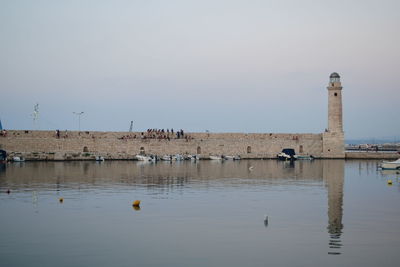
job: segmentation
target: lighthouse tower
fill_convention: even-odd
[[[342,94],[341,96],[342,88],[339,73],[334,72],[330,75],[329,86],[327,87],[328,91],[328,132],[339,132],[339,133],[343,132],[342,108]]]
[[[330,75],[329,79],[328,90],[328,126],[327,130],[323,134],[323,157],[328,158],[345,158],[344,145],[344,140],[342,106],[342,87],[340,77],[338,73],[335,72]]]

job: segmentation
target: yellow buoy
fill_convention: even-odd
[[[62,203],[63,203],[64,199],[61,197],[60,199],[59,197],[59,202]]]
[[[387,183],[388,185],[392,185],[393,181],[392,183],[392,180],[388,180]]]
[[[135,200],[133,203],[134,208],[135,207],[139,207],[140,205],[140,200]]]

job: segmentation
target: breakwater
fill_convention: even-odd
[[[258,133],[186,133],[191,138],[173,138],[166,140],[142,138],[141,132],[110,132],[84,131],[60,132],[59,136],[53,131],[9,130],[6,137],[0,137],[0,146],[9,153],[9,157],[16,156],[21,156],[28,160],[92,160],[97,156],[102,156],[106,159],[133,159],[138,154],[153,154],[157,155],[176,154],[196,154],[203,158],[207,158],[211,155],[239,155],[243,158],[260,159],[274,158],[284,148],[294,148],[299,155],[312,155],[317,158],[344,158],[344,146],[339,142],[335,143],[337,138],[328,133],[318,134],[290,134]]]
[[[395,151],[390,152],[386,152],[366,151],[346,151],[345,153],[346,159],[385,159],[387,160],[396,159],[400,158],[400,153]]]
[[[21,156],[28,160],[94,160],[96,156],[102,156],[106,159],[121,160],[132,160],[139,153],[160,155],[175,154],[196,154],[205,160],[211,155],[239,155],[244,159],[272,159],[284,148],[294,148],[299,155],[312,155],[317,158],[375,159],[395,159],[400,157],[399,152],[384,152],[366,151],[362,152],[348,151],[344,152],[340,137],[336,137],[329,133],[310,134],[238,133],[187,133],[191,138],[173,138],[169,140],[151,139],[141,139],[141,132],[119,132],[77,131],[61,132],[59,137],[52,131],[9,130],[6,137],[0,137],[0,148],[8,151],[8,157]]]

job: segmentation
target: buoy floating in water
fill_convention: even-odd
[[[140,200],[135,200],[132,205],[134,207],[140,207]]]
[[[59,202],[62,203],[63,203],[64,199],[61,197],[60,199],[59,197]]]
[[[393,184],[392,180],[388,180],[387,183],[388,185],[392,185]]]

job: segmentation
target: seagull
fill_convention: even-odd
[[[254,169],[254,166],[251,166],[248,168],[250,171]]]

